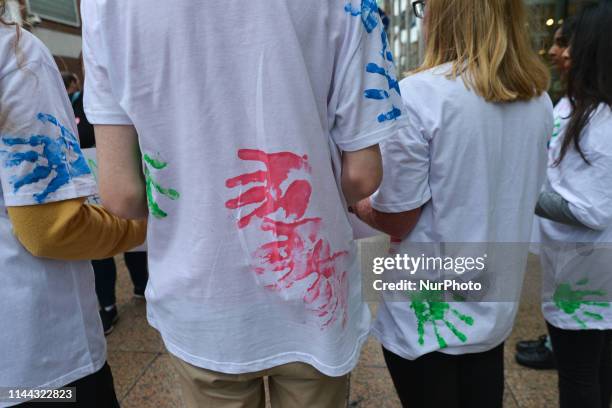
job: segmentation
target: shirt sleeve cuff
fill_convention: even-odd
[[[372,207],[376,210],[380,212],[387,213],[398,213],[410,211],[421,207],[428,202],[431,198],[431,193],[428,191],[418,199],[413,200],[408,202],[398,203],[382,203],[378,201],[373,197],[371,201]]]
[[[133,125],[133,124],[129,117],[123,112],[107,112],[88,109],[85,109],[85,113],[88,120],[91,124],[96,125]]]
[[[399,126],[394,122],[386,126],[373,132],[358,135],[350,140],[337,143],[338,147],[343,151],[352,152],[360,150],[379,144],[401,129],[404,125]]]
[[[17,194],[5,195],[4,199],[6,207],[16,207],[38,205],[42,205],[50,203],[74,199],[77,198],[83,198],[95,195],[98,191],[97,184],[93,180],[90,182],[85,182],[78,186],[65,187],[52,194],[42,202],[38,202],[34,199],[33,194]]]

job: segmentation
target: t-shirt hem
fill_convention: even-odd
[[[28,386],[28,388],[35,389],[55,389],[60,388],[97,372],[102,369],[107,360],[105,354],[104,357],[98,361],[79,368],[48,383],[36,386]],[[19,400],[18,402],[12,403],[7,403],[0,400],[0,408],[6,408],[18,405],[27,402],[26,400]]]
[[[378,144],[386,139],[402,127],[398,128],[396,123],[392,123],[378,130],[357,136],[349,141],[337,143],[338,147],[343,151],[352,152],[364,149]]]
[[[386,213],[397,213],[414,210],[414,209],[419,208],[429,201],[432,197],[429,191],[419,199],[403,203],[391,204],[385,204],[378,202],[374,199],[372,199],[372,206],[375,210]]]
[[[569,324],[565,321],[550,316],[544,315],[545,319],[548,323],[557,328],[563,330],[573,331],[588,330],[596,330],[600,331],[607,330],[612,330],[612,323],[607,323],[588,322],[588,327],[582,327],[578,324]]]
[[[448,355],[459,355],[479,353],[487,352],[504,343],[509,335],[509,331],[505,336],[501,336],[501,340],[497,340],[493,342],[484,344],[459,346],[460,347],[450,347],[442,349],[440,348],[419,353],[410,354],[405,352],[403,348],[398,346],[383,335],[380,331],[375,328],[371,329],[372,334],[381,344],[387,350],[405,359],[413,361],[424,355],[436,352],[442,353]]]
[[[117,112],[99,111],[88,109],[84,109],[87,118],[89,122],[93,125],[133,125],[133,124],[129,117],[123,113]]]
[[[70,187],[58,190],[58,191],[50,195],[50,197],[39,203],[34,199],[33,194],[6,194],[4,197],[4,207],[15,207],[37,205],[41,205],[68,200],[87,197],[97,194],[98,188],[94,181],[88,182],[77,187]]]
[[[323,363],[310,354],[301,352],[288,352],[279,354],[250,362],[241,363],[219,362],[192,355],[171,342],[165,336],[153,319],[149,317],[149,322],[155,329],[159,331],[163,341],[168,351],[178,358],[192,365],[208,370],[229,374],[241,374],[258,372],[282,365],[286,364],[299,362],[309,364],[325,375],[332,377],[338,377],[346,375],[354,369],[358,362],[361,350],[369,335],[367,330],[357,339],[355,347],[350,357],[343,364],[336,366],[330,366]]]

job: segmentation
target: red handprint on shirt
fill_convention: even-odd
[[[347,251],[332,253],[329,242],[321,238],[319,234],[321,223],[321,218],[312,218],[290,223],[265,218],[261,229],[272,233],[277,240],[263,245],[255,253],[255,272],[266,282],[269,289],[280,291],[291,289],[295,285],[302,283],[307,285],[303,296],[303,302],[319,317],[324,319],[323,327],[328,326],[337,319],[337,311],[342,309],[344,325],[346,318],[346,301],[348,294],[348,287],[346,279],[346,271],[340,273],[336,270],[339,258],[348,255]]]
[[[286,218],[292,215],[299,219],[304,215],[311,195],[311,185],[305,180],[296,180],[291,183],[283,194],[281,188],[282,183],[287,181],[291,172],[302,170],[310,173],[310,168],[307,162],[307,156],[299,156],[292,153],[286,152],[268,154],[259,150],[242,149],[238,151],[238,157],[243,160],[250,161],[258,161],[265,164],[267,169],[241,175],[227,180],[225,185],[229,188],[248,185],[254,183],[263,183],[263,185],[258,185],[251,188],[237,197],[226,202],[226,207],[230,209],[236,209],[256,203],[263,203],[249,214],[241,218],[238,223],[240,228],[247,227],[253,217],[263,218],[274,213],[281,208],[285,211]]]
[[[280,292],[289,298],[298,295],[310,311],[323,320],[322,327],[327,327],[336,321],[341,314],[343,327],[346,322],[348,287],[347,273],[343,268],[344,261],[340,259],[348,255],[347,251],[332,252],[330,243],[321,234],[322,222],[321,218],[304,218],[309,204],[312,188],[309,181],[311,169],[306,157],[287,152],[269,154],[258,150],[243,150],[238,151],[239,158],[248,161],[258,161],[265,164],[266,169],[244,174],[227,180],[225,185],[229,188],[257,183],[262,183],[251,188],[237,197],[225,202],[228,209],[236,209],[259,203],[257,208],[238,221],[238,228],[243,229],[250,225],[252,218],[261,218],[260,228],[262,232],[271,233],[275,240],[262,245],[253,254],[253,270],[268,289]],[[283,220],[276,220],[269,217],[272,213]],[[276,213],[281,207],[284,211],[284,216]],[[293,171],[295,175],[291,181]]]

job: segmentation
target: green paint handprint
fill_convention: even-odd
[[[417,320],[417,330],[419,337],[418,341],[420,345],[424,345],[424,340],[426,325],[431,323],[440,348],[447,348],[447,343],[444,337],[439,333],[438,322],[443,323],[452,333],[456,338],[465,343],[467,340],[467,336],[448,320],[449,313],[464,323],[469,326],[473,326],[474,320],[471,316],[465,315],[455,309],[448,303],[444,301],[444,293],[441,291],[424,291],[413,295],[410,308],[414,310]]]
[[[161,219],[167,217],[167,213],[161,209],[154,196],[154,191],[156,191],[160,194],[167,197],[172,200],[177,200],[180,196],[179,192],[170,188],[164,188],[154,180],[151,174],[151,169],[156,170],[161,170],[167,167],[168,163],[153,159],[145,153],[143,157],[144,163],[144,171],[146,183],[146,188],[148,204],[151,214],[156,218]]]
[[[96,161],[88,158],[87,161],[89,167],[95,180],[98,181],[98,167]]]
[[[583,319],[591,319],[595,321],[601,321],[605,318],[601,315],[592,311],[584,310],[583,307],[588,306],[603,308],[610,308],[610,302],[593,301],[585,300],[589,296],[603,297],[607,293],[601,290],[574,290],[570,284],[564,283],[558,285],[553,296],[553,300],[557,308],[569,315],[584,329],[587,329],[587,323]],[[588,283],[588,279],[583,279],[576,282],[576,286],[585,287]],[[582,317],[578,314],[582,312]]]
[[[562,125],[561,118],[557,117],[555,117],[554,122],[552,138],[554,139],[555,138],[560,134]]]

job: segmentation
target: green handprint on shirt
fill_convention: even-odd
[[[144,171],[146,183],[147,200],[150,212],[155,218],[160,219],[167,217],[167,213],[161,209],[154,195],[154,191],[156,191],[160,194],[167,197],[172,200],[176,200],[180,198],[180,194],[176,190],[169,188],[164,188],[155,180],[151,174],[152,170],[161,170],[167,167],[168,163],[153,159],[145,153],[143,157],[144,163]]]
[[[420,345],[424,345],[424,337],[427,324],[431,324],[440,348],[444,348],[448,347],[446,339],[440,333],[438,326],[438,322],[443,323],[451,332],[456,338],[465,343],[468,340],[466,334],[460,331],[449,319],[451,316],[455,316],[458,320],[469,326],[473,326],[474,322],[473,317],[461,313],[456,309],[452,308],[450,304],[444,301],[444,293],[440,291],[424,291],[414,295],[413,294],[410,308],[413,309],[417,319],[417,330],[419,337],[418,341]]]
[[[606,292],[599,290],[574,290],[570,284],[566,283],[562,283],[557,286],[553,299],[555,306],[568,315],[584,329],[588,328],[587,323],[582,319],[591,319],[595,321],[602,321],[605,317],[591,310],[585,310],[584,307],[589,307],[610,308],[610,302],[594,301],[585,300],[590,296],[602,297],[606,295]],[[588,279],[584,279],[576,282],[576,286],[585,287],[588,283]]]

